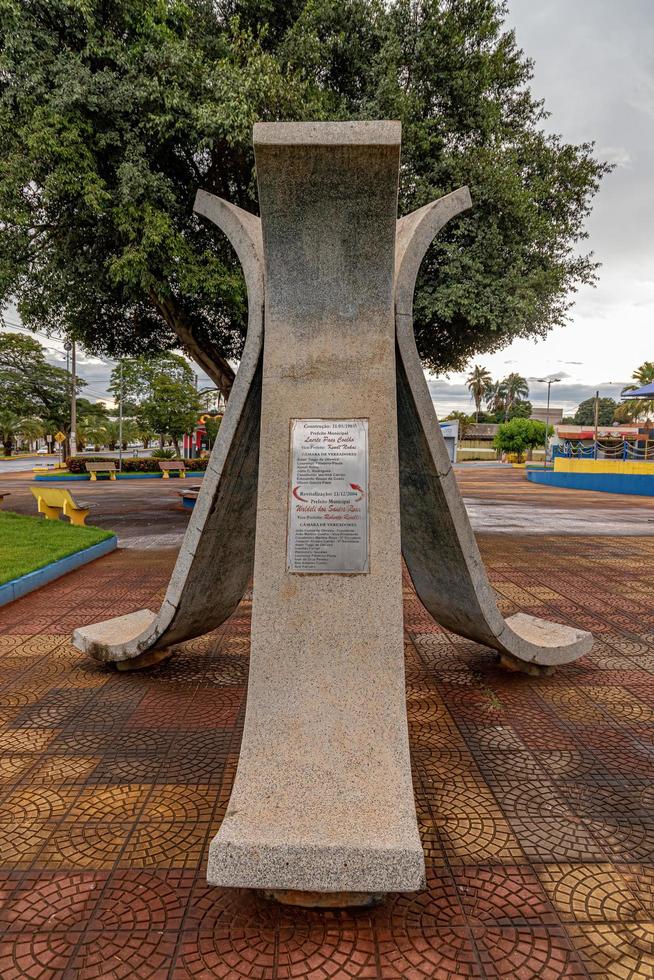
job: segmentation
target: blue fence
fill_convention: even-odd
[[[568,458],[591,459],[609,459],[625,461],[654,461],[654,441],[644,439],[598,440],[589,445],[584,441],[571,439],[553,447],[553,455]]]

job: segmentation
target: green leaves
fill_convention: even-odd
[[[40,343],[32,338],[19,333],[3,332],[0,336],[0,374],[1,408],[15,416],[35,416],[43,420],[47,431],[54,433],[59,429],[67,430],[70,422],[70,407],[71,381],[70,376],[65,370],[49,365],[45,360],[45,353]],[[85,382],[77,377],[77,391],[84,387]]]
[[[225,391],[233,374],[226,360],[240,354],[246,322],[246,294],[236,256],[214,228],[192,214],[192,203],[199,186],[256,213],[257,207],[251,128],[258,119],[399,118],[404,126],[400,205],[403,214],[467,182],[472,191],[473,210],[447,225],[423,261],[415,302],[417,342],[424,362],[436,371],[461,368],[472,355],[498,349],[518,336],[540,336],[565,321],[572,291],[596,277],[596,263],[579,249],[592,199],[607,167],[594,159],[592,145],[571,146],[543,131],[545,111],[528,90],[532,66],[502,23],[503,5],[497,0],[273,0],[115,0],[109,5],[83,0],[32,0],[28,3],[5,2],[0,9],[0,302],[14,298],[26,325],[42,330],[65,329],[98,354],[159,353],[183,344]]]
[[[545,446],[545,424],[539,421],[523,418],[515,418],[500,425],[493,443],[494,447],[504,452],[515,453],[520,457],[528,449]]]
[[[112,371],[110,388],[117,403],[122,395],[125,412],[134,416],[136,428],[146,432],[172,436],[177,439],[187,432],[192,432],[196,425],[200,408],[200,399],[195,386],[195,376],[186,361],[178,355],[170,353],[153,358],[132,358],[122,363],[122,379],[120,364]]]
[[[574,424],[579,425],[593,425],[595,418],[595,409],[596,399],[592,397],[581,402],[577,408],[574,418]],[[618,404],[613,398],[607,397],[603,397],[599,399],[599,406],[598,423],[604,426],[612,424]]]

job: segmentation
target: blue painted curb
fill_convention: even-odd
[[[529,481],[537,484],[553,486],[575,490],[595,491],[620,494],[650,496],[654,496],[654,477],[646,474],[615,474],[597,473],[547,472],[527,471],[527,477]]]
[[[90,479],[89,475],[79,474],[61,474],[53,475],[39,474],[34,476],[35,482],[57,482],[80,481],[85,481]]]
[[[55,482],[90,481],[90,474],[64,474],[50,475],[42,474],[34,476],[35,482]],[[117,480],[138,479],[163,479],[162,473],[116,473]],[[200,478],[204,477],[206,471],[187,471],[186,477]],[[102,482],[113,482],[108,477]],[[178,477],[170,477],[170,479],[178,479]],[[101,482],[100,478],[95,482]]]
[[[0,607],[21,597],[92,561],[109,553],[117,548],[117,537],[115,535],[100,542],[18,578],[10,581],[0,586]]]

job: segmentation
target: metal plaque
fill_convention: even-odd
[[[364,419],[296,419],[291,422],[291,451],[287,548],[287,571],[298,573],[365,573],[369,571],[368,548],[368,421]]]

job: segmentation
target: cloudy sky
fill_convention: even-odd
[[[604,179],[587,226],[590,237],[585,244],[602,264],[597,287],[579,290],[568,326],[552,331],[544,341],[519,340],[499,353],[477,359],[497,377],[515,370],[527,377],[560,376],[563,382],[552,386],[553,403],[568,410],[596,391],[616,397],[634,369],[645,360],[654,360],[654,0],[509,0],[508,24],[516,29],[518,43],[535,63],[532,91],[552,114],[547,125],[570,142],[595,141],[599,157],[617,164],[615,170]],[[462,375],[452,374],[449,379],[430,382],[437,411],[471,406]],[[544,403],[547,386],[532,384],[530,393],[534,404]]]
[[[568,326],[552,331],[544,341],[519,340],[499,353],[477,359],[497,378],[515,370],[529,378],[551,376],[563,379],[553,387],[552,403],[569,411],[599,388],[602,395],[617,396],[635,368],[645,360],[654,360],[654,28],[654,0],[509,0],[508,24],[516,29],[518,43],[536,64],[532,92],[544,100],[551,117],[547,125],[570,142],[596,141],[598,156],[616,164],[616,169],[604,180],[588,223],[589,239],[584,245],[602,262],[598,287],[581,289],[577,295]],[[437,411],[442,415],[452,409],[471,410],[471,402],[464,384],[465,374],[453,374],[446,378],[429,381]],[[89,384],[86,393],[93,398],[105,397],[110,365],[82,354],[79,359],[79,372]],[[40,337],[48,347],[53,361],[63,367],[62,344]],[[546,387],[533,382],[530,396],[535,405],[544,404]],[[16,311],[8,311],[8,329],[15,329]],[[209,382],[200,372],[200,384]]]

